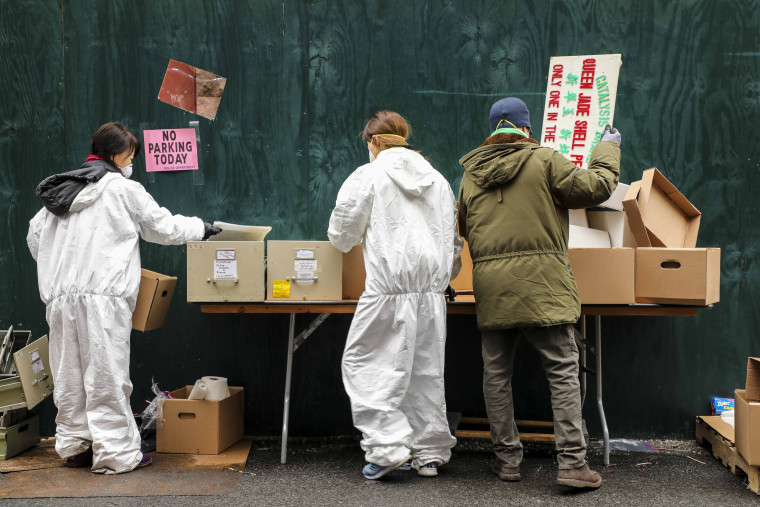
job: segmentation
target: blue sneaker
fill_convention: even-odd
[[[381,466],[373,463],[369,463],[363,468],[362,472],[365,478],[371,480],[375,480],[380,478],[392,471],[395,470],[405,464],[406,461],[410,459],[409,455],[402,460],[397,463],[391,465],[385,466]]]

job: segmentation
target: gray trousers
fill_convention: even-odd
[[[483,389],[495,453],[507,466],[514,467],[519,465],[522,459],[523,449],[515,422],[511,380],[513,373],[513,364],[516,347],[521,335],[541,354],[542,365],[550,385],[556,447],[559,452],[557,459],[560,469],[570,469],[583,466],[586,453],[586,445],[582,432],[582,423],[578,360],[579,356],[571,324],[546,327],[530,327],[482,332],[482,353],[484,364]]]

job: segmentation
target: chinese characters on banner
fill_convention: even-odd
[[[144,148],[146,163],[146,172],[152,172],[192,170],[199,169],[197,152],[196,131],[194,128],[144,130]]]
[[[602,55],[551,57],[540,145],[551,147],[564,155],[572,162],[582,168],[586,168],[591,151],[603,134],[605,125],[613,121],[619,71],[622,62],[620,54]]]

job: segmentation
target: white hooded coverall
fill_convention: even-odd
[[[131,322],[141,279],[139,237],[158,244],[179,244],[202,239],[204,232],[203,220],[171,214],[166,208],[160,208],[140,183],[124,178],[120,173],[108,173],[97,182],[88,184],[76,197],[67,213],[59,217],[42,208],[31,221],[27,239],[30,250],[37,263],[38,279],[41,298],[47,306],[46,315],[50,330],[50,362],[55,384],[54,400],[58,410],[56,421],[56,450],[62,458],[72,457],[93,446],[93,472],[122,473],[134,469],[141,461],[140,437],[130,405],[132,386],[129,376]]]
[[[342,362],[343,383],[351,402],[354,426],[364,435],[361,443],[367,462],[385,466],[400,462],[411,453],[415,469],[429,462],[447,463],[456,440],[451,434],[447,423],[443,376],[446,332],[446,305],[444,292],[461,267],[460,254],[463,243],[456,230],[456,202],[448,182],[420,154],[405,148],[391,148],[380,152],[375,161],[357,168],[342,185],[330,220],[328,236],[334,246],[345,253],[362,241],[366,273],[365,290],[360,299],[349,332]]]

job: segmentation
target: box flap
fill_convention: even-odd
[[[745,399],[749,402],[760,402],[760,358],[754,357],[750,357],[748,360],[745,393]]]
[[[637,181],[632,183],[623,199],[623,205],[631,232],[638,247],[652,247],[643,219],[643,216],[638,204],[638,199],[641,188],[641,181]]]
[[[637,203],[652,246],[658,246],[672,248],[692,248],[696,247],[698,231],[701,218],[701,214],[671,182],[656,168],[650,168],[643,172]]]

